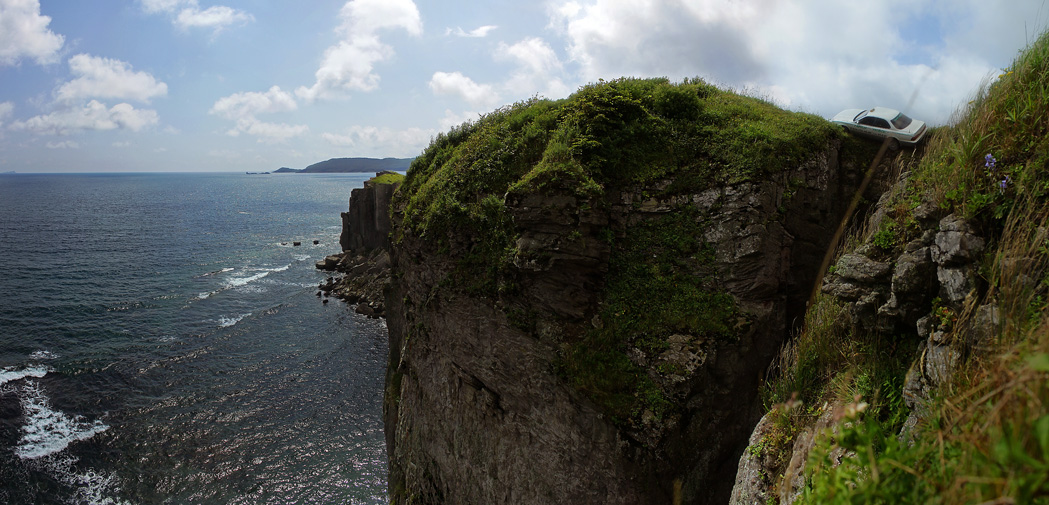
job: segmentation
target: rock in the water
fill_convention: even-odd
[[[340,260],[343,258],[343,254],[335,254],[331,255],[327,255],[324,259],[317,261],[315,265],[317,269],[330,271],[334,270],[338,267]]]

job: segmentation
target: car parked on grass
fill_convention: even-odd
[[[848,132],[881,140],[888,138],[890,143],[890,148],[898,148],[900,144],[915,146],[923,139],[927,129],[926,122],[914,120],[897,110],[884,107],[875,107],[870,109],[847,109],[834,116],[831,121],[840,125]]]

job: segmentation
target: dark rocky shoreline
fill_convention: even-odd
[[[400,184],[395,177],[392,183],[380,182],[385,178],[398,175],[392,172],[376,172],[376,177],[364,183],[364,187],[352,190],[347,211],[341,214],[343,225],[339,243],[344,251],[328,256],[315,264],[318,269],[330,271],[337,273],[318,286],[318,296],[333,296],[354,305],[356,312],[372,317],[385,317],[384,291],[390,284],[390,256],[389,252],[391,224],[389,211],[392,198]]]

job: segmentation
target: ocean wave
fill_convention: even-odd
[[[21,403],[25,421],[22,427],[22,435],[15,449],[15,453],[20,459],[31,460],[57,453],[65,449],[70,443],[87,439],[110,428],[100,421],[88,422],[78,415],[71,417],[64,413],[51,408],[50,400],[35,381],[28,381],[20,390],[19,399]]]
[[[264,269],[252,275],[244,277],[234,277],[227,279],[226,283],[221,288],[208,292],[203,292],[198,294],[198,299],[205,299],[227,290],[245,286],[251,283],[264,278],[273,273],[287,270],[291,267],[291,263],[283,266],[270,269]]]
[[[60,356],[50,351],[46,350],[40,350],[34,352],[30,354],[29,358],[33,360],[51,360],[56,359]]]
[[[50,367],[42,366],[32,366],[20,370],[7,367],[0,369],[0,385],[19,380],[29,378],[39,378],[43,377],[52,370]]]
[[[62,483],[75,490],[70,503],[82,503],[92,505],[123,505],[129,503],[113,496],[120,493],[119,483],[115,472],[102,472],[91,469],[83,471],[77,471],[78,457],[62,454],[36,460],[43,471],[53,477],[57,481]]]
[[[219,270],[213,271],[198,275],[196,278],[200,278],[204,277],[213,276],[218,274],[225,273],[235,270],[235,267],[227,267]]]
[[[219,321],[219,326],[224,328],[232,326],[236,324],[246,317],[253,315],[251,312],[237,316],[231,317],[220,317],[218,323]]]

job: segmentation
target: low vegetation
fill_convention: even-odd
[[[1049,313],[1046,306],[1049,293],[1049,130],[1049,35],[1044,35],[970,102],[954,124],[935,132],[922,159],[905,168],[912,171],[906,188],[891,199],[887,222],[859,238],[887,252],[897,251],[919,231],[913,210],[925,204],[966,217],[989,242],[980,269],[980,288],[959,311],[933,303],[932,310],[954,341],[962,340],[978,306],[992,302],[999,309],[1000,321],[992,347],[972,350],[951,380],[925,408],[919,425],[901,435],[901,426],[910,413],[901,400],[901,387],[916,346],[915,336],[881,337],[853,334],[842,321],[846,312],[838,300],[819,298],[807,315],[805,330],[784,355],[781,374],[765,388],[767,406],[791,405],[780,418],[780,432],[792,434],[798,425],[811,424],[825,405],[864,406],[843,419],[835,436],[825,436],[810,459],[802,503],[1049,503]],[[838,464],[827,456],[836,450],[848,455]],[[778,443],[777,450],[789,450],[790,440]]]
[[[437,136],[412,166],[398,196],[404,219],[398,239],[423,238],[441,253],[455,256],[456,269],[445,282],[448,287],[495,300],[513,296],[519,287],[513,266],[518,236],[506,205],[507,195],[564,194],[576,196],[585,208],[606,209],[622,190],[649,197],[697,192],[711,187],[757,179],[798,165],[842,134],[831,123],[812,115],[785,111],[767,102],[718,88],[697,79],[674,84],[665,79],[622,79],[585,86],[566,99],[554,101],[535,98],[500,109]],[[737,313],[730,297],[720,291],[708,276],[694,274],[709,253],[699,239],[695,215],[676,211],[663,220],[639,224],[625,230],[606,230],[602,237],[586,237],[609,242],[612,256],[599,316],[603,327],[572,337],[558,369],[618,421],[635,419],[647,410],[658,416],[672,406],[644,371],[626,356],[628,345],[656,352],[674,332],[728,338]],[[510,313],[512,320],[526,319]]]
[[[378,174],[367,181],[374,184],[394,184],[401,183],[405,180],[405,175],[395,172],[385,172]]]

